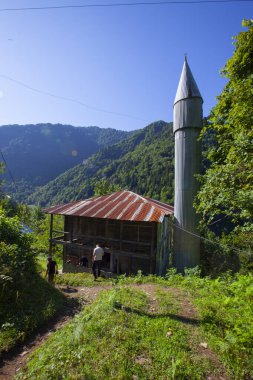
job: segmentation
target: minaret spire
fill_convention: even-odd
[[[187,267],[192,267],[199,265],[200,249],[200,242],[197,236],[197,219],[193,204],[198,188],[198,183],[195,175],[200,173],[200,161],[201,157],[200,148],[200,143],[198,140],[199,134],[202,127],[202,106],[203,100],[187,61],[187,57],[185,56],[183,67],[174,103],[173,129],[175,137],[175,197],[174,212],[175,220],[174,243],[174,263],[177,269],[181,272]]]
[[[178,101],[185,99],[190,98],[198,98],[202,99],[202,97],[199,90],[192,73],[188,64],[187,58],[185,54],[185,56],[184,63],[179,83],[176,95],[174,102],[174,106]]]

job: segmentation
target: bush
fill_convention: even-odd
[[[22,225],[17,216],[13,217],[7,217],[4,211],[0,208],[0,274],[1,282],[0,280],[1,298],[8,291],[19,288],[21,282],[34,271],[35,265],[35,261],[31,246],[32,240],[29,234],[22,233]]]

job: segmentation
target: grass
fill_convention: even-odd
[[[253,275],[246,275],[228,276],[225,278],[219,278],[215,280],[210,280],[202,281],[202,286],[199,286],[198,293],[196,301],[202,321],[202,325],[212,348],[215,350],[231,374],[231,378],[240,379],[253,379],[253,281]]]
[[[111,290],[101,293],[97,300],[83,311],[74,321],[60,331],[56,332],[45,344],[31,356],[26,370],[16,377],[20,379],[86,379],[200,379],[204,378],[210,369],[210,365],[204,361],[200,364],[196,359],[189,344],[189,330],[185,328],[184,323],[177,319],[177,306],[170,293],[161,291],[156,294],[156,311],[150,312],[149,307],[149,301],[147,295],[143,291],[122,286],[118,286]],[[169,330],[172,334],[168,335]]]
[[[199,351],[199,342],[208,342],[208,347],[220,361],[226,370],[227,378],[239,380],[253,378],[253,278],[252,274],[231,276],[229,273],[217,279],[201,278],[196,271],[189,270],[184,277],[170,270],[166,277],[136,275],[131,277],[121,276],[111,279],[102,279],[98,282],[93,282],[93,276],[89,274],[65,274],[57,276],[56,283],[63,285],[106,288],[90,306],[86,306],[80,314],[69,324],[55,333],[31,356],[26,368],[16,377],[19,379],[53,379],[75,380],[80,379],[130,379],[134,380],[147,379],[169,380],[174,379],[204,379],[218,371],[212,360]],[[45,324],[64,304],[64,297],[56,288],[52,288],[41,276],[34,274],[28,283],[13,295],[11,300],[0,305],[0,355],[22,341],[41,325]],[[196,322],[182,318],[182,301],[188,300],[183,306],[187,307],[190,298],[197,309]],[[149,289],[148,283],[157,291],[148,295],[139,288]]]
[[[79,316],[70,324],[50,338],[46,345],[36,351],[19,379],[102,379],[205,379],[208,374],[214,374],[213,362],[199,354],[198,346],[200,341],[208,342],[208,346],[217,356],[226,370],[228,379],[253,379],[253,319],[253,276],[249,274],[232,276],[228,274],[218,279],[202,278],[190,271],[184,277],[170,271],[166,277],[144,276],[140,273],[132,277],[120,276],[114,279],[103,279],[98,283],[93,281],[92,274],[65,274],[58,277],[57,282],[63,284],[87,286],[111,285],[113,289],[104,291],[91,306],[85,308]],[[193,326],[183,319],[178,318],[180,297],[190,297],[197,310],[199,323]],[[138,284],[155,284],[158,288],[155,298],[155,311],[151,310],[147,295],[138,289]],[[165,289],[171,287],[171,292]],[[173,335],[167,336],[168,331]]]
[[[87,287],[91,287],[96,286],[99,284],[100,286],[113,285],[115,281],[114,279],[98,278],[100,279],[96,282],[91,274],[87,273],[65,273],[59,275],[55,277],[55,281],[57,285],[81,286]]]
[[[98,282],[94,282],[93,275],[88,273],[64,273],[55,277],[56,284],[61,285],[78,286],[82,286],[93,287],[98,285],[102,286],[115,285],[140,284],[147,283],[154,283],[164,285],[168,285],[168,281],[161,277],[153,275],[145,276],[142,275],[141,271],[139,271],[138,275],[134,276],[129,276],[123,275],[113,278],[106,278],[100,277]]]
[[[16,294],[9,298],[9,302],[3,302],[0,306],[0,355],[5,352],[11,349],[21,342],[41,325],[47,321],[59,310],[64,306],[64,296],[56,289],[51,286],[43,279],[35,273],[30,279],[29,283],[23,284],[23,287]]]

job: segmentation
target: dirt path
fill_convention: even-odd
[[[73,318],[75,314],[79,313],[82,307],[91,303],[101,291],[112,288],[110,286],[106,287],[98,285],[90,288],[86,287],[77,287],[73,288],[67,287],[58,288],[65,294],[67,299],[66,306],[62,312],[58,315],[43,328],[28,340],[25,345],[18,348],[4,357],[2,363],[0,361],[0,380],[12,380],[14,376],[25,364],[28,356],[43,343],[45,342],[52,333],[61,328]],[[150,313],[157,313],[159,306],[156,297],[156,290],[159,288],[166,292],[170,292],[178,305],[178,313],[174,316],[178,321],[182,322],[189,331],[190,340],[189,343],[194,354],[200,359],[208,359],[216,370],[216,374],[209,373],[207,380],[226,380],[230,379],[225,375],[225,370],[222,364],[203,338],[201,337],[200,328],[200,321],[198,320],[197,311],[184,290],[173,288],[166,288],[153,284],[141,284],[129,286],[143,290],[147,294],[149,302],[148,309]],[[138,360],[147,360],[144,358],[138,358]]]
[[[101,291],[106,289],[106,287],[98,286],[89,288],[79,287],[58,287],[66,296],[66,301],[63,310],[59,313],[43,327],[36,331],[36,335],[32,335],[24,344],[16,348],[7,354],[0,360],[0,380],[12,380],[17,372],[25,365],[27,358],[31,353],[48,339],[50,335],[62,327],[72,319],[75,315],[81,311],[82,307],[91,303]]]

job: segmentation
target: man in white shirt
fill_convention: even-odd
[[[98,278],[96,277],[100,277],[100,272],[103,255],[104,255],[104,251],[102,247],[101,248],[99,243],[97,243],[95,248],[93,252],[92,261],[92,269],[94,277],[94,281],[95,280]],[[97,273],[96,271],[97,268]]]

